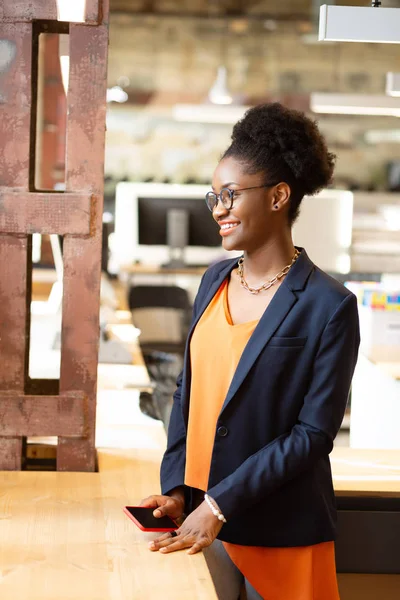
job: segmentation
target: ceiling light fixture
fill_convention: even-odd
[[[400,100],[382,95],[343,94],[323,93],[312,93],[310,97],[310,107],[312,111],[316,113],[335,114],[358,115],[385,116],[393,116],[400,117]]]
[[[386,94],[393,97],[400,97],[400,72],[388,72],[386,75]]]
[[[371,7],[325,5],[320,6],[319,41],[355,42],[390,43],[400,43],[400,9],[396,8],[382,8],[380,0],[374,0]]]
[[[219,66],[218,68],[216,80],[215,81],[209,92],[208,97],[211,103],[219,105],[227,105],[232,104],[233,100],[232,96],[229,92],[227,85],[227,70],[225,66]]]
[[[106,99],[107,103],[113,102],[122,103],[126,102],[128,100],[128,96],[127,92],[123,90],[120,86],[113,86],[112,88],[108,88],[107,91]]]

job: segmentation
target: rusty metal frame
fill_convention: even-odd
[[[86,23],[69,25],[70,45],[70,76],[68,98],[68,118],[66,148],[66,193],[38,192],[32,188],[34,164],[35,98],[35,33],[43,18],[52,27],[51,21],[57,18],[55,0],[3,0],[0,10],[0,38],[6,51],[6,59],[0,77],[0,470],[20,469],[22,461],[22,442],[24,437],[40,435],[58,436],[57,470],[95,470],[95,430],[99,319],[99,305],[103,193],[103,172],[105,129],[105,102],[107,81],[108,19],[108,0],[87,0]],[[35,381],[28,378],[28,364],[30,309],[30,234],[35,232],[63,234],[64,289],[60,381]]]
[[[29,436],[58,436],[85,437],[87,433],[87,399],[82,392],[75,392],[61,396],[33,396],[23,395],[19,396],[0,392],[0,435],[6,437]]]
[[[0,231],[4,233],[17,234],[30,234],[37,233],[46,234],[50,233],[62,235],[88,236],[91,232],[92,194],[35,193],[23,192],[9,192],[0,190]]]

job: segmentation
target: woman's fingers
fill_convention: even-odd
[[[153,514],[157,519],[163,516],[168,514],[168,510],[169,506],[167,501],[163,498],[159,496],[152,496],[142,500],[139,506],[146,508],[154,508]]]
[[[141,507],[153,508],[157,508],[159,505],[159,500],[157,496],[150,496],[141,501],[142,502],[138,505]]]
[[[149,497],[142,500],[139,506],[141,507],[154,509],[152,514],[157,518],[164,516],[170,516],[173,518],[178,518],[181,516],[182,512],[179,507],[176,500],[169,497],[157,495],[154,495]]]
[[[167,516],[172,512],[173,512],[175,508],[175,504],[172,504],[172,502],[166,502],[166,503],[162,505],[158,505],[158,506],[154,511],[153,513],[156,518],[159,518],[163,516]]]
[[[176,534],[177,535],[171,535],[171,532],[160,535],[160,537],[153,541],[149,543],[149,546],[150,550],[160,550],[160,548],[164,548],[164,547],[174,543],[177,538],[179,537],[179,533],[177,529]]]
[[[198,538],[198,536],[192,534],[172,536],[168,533],[158,538],[149,544],[150,551],[159,551],[163,553],[168,553],[188,548],[188,554],[195,554],[211,544],[206,537]]]
[[[170,553],[175,551],[182,550],[188,548],[187,554],[194,554],[200,552],[204,548],[210,545],[208,540],[205,538],[196,541],[193,537],[182,537],[182,539],[172,538],[176,540],[169,544],[162,547],[159,551],[164,554]]]
[[[195,540],[193,536],[187,535],[186,536],[182,535],[175,537],[171,537],[168,539],[160,542],[158,550],[162,553],[168,553],[185,549],[191,547]]]
[[[165,545],[165,542],[170,543],[178,536],[172,536],[170,532],[164,534],[156,539],[148,543],[151,550],[159,549],[163,545]]]
[[[163,516],[169,516],[173,519],[177,519],[182,517],[183,511],[183,505],[175,498],[168,496],[154,495],[149,497],[142,500],[139,506],[154,509],[153,514],[157,519]]]
[[[187,554],[194,554],[199,552],[203,550],[202,549],[208,546],[209,544],[208,542],[204,541],[203,545],[201,542],[197,542],[192,545],[187,552]]]
[[[169,533],[161,536],[151,543],[148,547],[153,551],[159,551],[163,553],[168,553],[187,548],[190,548],[190,554],[195,554],[204,548],[209,546],[217,536],[222,527],[222,523],[214,517],[205,502],[188,516],[180,528],[176,530],[174,534]]]

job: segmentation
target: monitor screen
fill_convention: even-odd
[[[219,229],[205,203],[202,199],[187,198],[159,197],[138,197],[138,224],[139,244],[146,245],[164,245],[168,244],[167,235],[167,218],[168,212],[175,209],[186,211],[188,216],[188,246],[201,246],[216,247],[221,246],[221,237],[219,233]]]

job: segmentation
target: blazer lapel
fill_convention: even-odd
[[[221,412],[225,409],[236,393],[256,360],[264,347],[269,341],[272,336],[297,301],[296,295],[286,286],[284,281],[279,288],[264,313],[244,350],[236,370],[223,405]]]
[[[314,267],[314,265],[303,248],[296,247],[301,253],[298,259],[289,272],[286,278],[278,289],[271,302],[264,313],[244,350],[236,370],[223,405],[221,412],[225,409],[236,393],[256,360],[263,349],[283,321],[298,299],[295,292],[304,290],[309,277]]]

